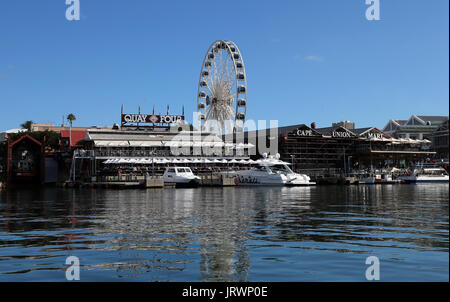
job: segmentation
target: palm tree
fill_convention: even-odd
[[[27,129],[28,132],[31,132],[33,123],[33,121],[29,120],[20,125],[23,129]]]
[[[72,123],[75,119],[76,121],[76,118],[74,114],[71,113],[67,115],[67,120],[69,121],[70,125],[70,127],[72,127]]]
[[[71,134],[72,122],[77,119],[76,118],[74,114],[71,113],[67,115],[67,120],[68,120],[70,124],[70,127],[69,132],[70,130],[69,139],[69,147],[71,147]]]

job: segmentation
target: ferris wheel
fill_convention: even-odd
[[[239,132],[243,130],[246,115],[247,97],[247,88],[245,68],[242,56],[238,48],[235,43],[231,41],[217,40],[211,44],[207,52],[203,61],[199,80],[197,100],[198,117],[200,126],[202,130],[218,132],[220,134],[233,131]]]

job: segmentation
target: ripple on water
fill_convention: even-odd
[[[422,186],[395,185],[391,186],[341,186],[287,188],[266,187],[207,188],[171,190],[107,190],[55,189],[49,188],[38,191],[0,191],[0,280],[65,281],[66,257],[71,255],[79,257],[84,281],[342,281],[364,281],[365,259],[372,254],[380,258],[383,281],[448,281],[448,185]]]

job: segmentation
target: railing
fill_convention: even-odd
[[[302,169],[298,171],[295,172],[297,172],[308,175],[308,176],[313,178],[318,177],[326,177],[340,175],[343,173],[343,170],[339,168],[321,168],[317,169]]]
[[[165,149],[161,150],[126,150],[122,149],[116,150],[86,150],[78,149],[74,151],[74,156],[79,158],[84,157],[175,157],[195,157],[201,155],[188,154],[184,154],[176,155],[172,154],[170,150]],[[243,155],[230,154],[232,155],[226,154],[225,152],[221,154],[216,154],[207,155],[203,154],[200,156],[208,156],[215,157],[213,156],[228,157],[244,157],[248,156],[246,151]]]
[[[96,182],[140,182],[145,180],[145,176],[141,175],[125,174],[119,174],[121,175],[106,176],[108,175],[102,176],[97,176]]]
[[[95,153],[94,154],[94,150],[75,149],[74,152],[74,157],[94,157]]]
[[[365,146],[359,146],[355,148],[356,153],[357,152],[366,153],[373,151],[382,151],[413,152],[418,152],[431,151],[431,148],[426,146],[415,148],[403,145],[373,145],[371,146],[367,145]]]

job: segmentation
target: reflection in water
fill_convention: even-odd
[[[198,281],[252,281],[359,280],[363,277],[359,272],[367,255],[379,255],[391,264],[392,271],[384,272],[383,276],[394,280],[414,278],[421,280],[420,270],[432,280],[448,280],[448,184],[440,185],[323,186],[311,187],[256,187],[132,190],[53,189],[9,191],[0,191],[0,280],[47,280],[64,281],[65,257],[72,255],[79,256],[85,280]]]

